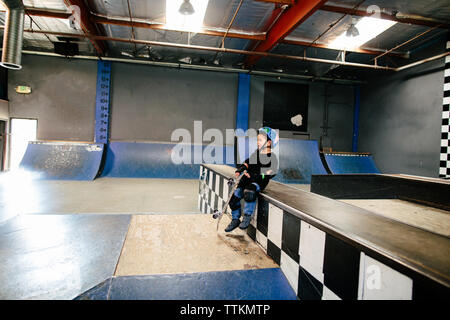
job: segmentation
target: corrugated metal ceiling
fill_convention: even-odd
[[[448,0],[369,0],[371,1],[366,1],[361,5],[364,7],[375,5],[379,7],[382,12],[391,13],[395,11],[407,14],[411,14],[434,18],[435,19],[444,21],[448,21],[450,17],[450,4]],[[328,1],[326,5],[335,5],[351,7],[352,8],[360,2],[360,0],[341,0],[337,1]]]
[[[107,41],[108,55],[122,57],[137,50],[136,56],[147,57],[152,60],[173,62],[188,57],[195,63],[211,63],[217,58],[223,66],[235,67],[241,65],[246,56],[243,55],[166,47],[137,44]],[[319,10],[289,34],[287,38],[311,41],[322,35],[317,43],[327,43],[341,34],[348,28],[352,20],[350,15],[342,18],[343,14]],[[446,21],[450,21],[450,8],[448,0],[427,0],[417,1],[395,0],[371,0],[363,3],[362,10],[370,4],[379,6],[383,12],[391,14],[394,10],[411,15],[419,15]],[[273,3],[245,0],[242,5],[231,27],[232,31],[252,33],[264,32],[275,6]],[[220,47],[222,38],[217,36],[174,31],[143,28],[135,28],[135,38],[141,40],[157,41],[213,47]],[[363,47],[387,50],[425,31],[428,27],[418,26],[399,23],[368,43]],[[241,0],[210,0],[207,9],[203,25],[223,31],[227,29]],[[301,74],[308,73],[317,75],[327,71],[331,65],[326,65],[274,58],[263,58],[255,65],[256,69],[271,71],[281,69]],[[129,0],[132,18],[157,23],[165,23],[165,0],[144,1],[140,0]],[[127,0],[88,0],[87,3],[93,13],[109,17],[119,17],[128,20],[129,14]],[[33,16],[26,18],[26,28],[81,34],[82,30],[72,30],[64,20],[60,19]],[[53,42],[58,40],[56,36],[31,33],[25,33],[24,47],[46,51],[53,51]],[[98,25],[100,32],[109,37],[130,39],[132,35],[131,28],[117,25]],[[67,11],[63,0],[23,0],[25,6],[30,7]],[[400,51],[413,52],[427,41],[444,35],[446,30],[437,29],[403,47]],[[270,52],[291,55],[303,55],[305,47],[280,43]],[[232,38],[225,38],[225,48],[244,50],[250,49],[255,42],[251,40]],[[305,54],[312,57],[335,60],[339,51],[309,47]],[[79,42],[81,54],[94,55],[95,51],[89,40],[83,39]],[[341,1],[328,1],[326,5],[337,5],[352,8],[361,0],[345,0]],[[346,59],[357,62],[369,62],[373,56],[356,54],[348,54]],[[4,24],[4,13],[0,13],[0,21]],[[331,28],[329,27],[341,18],[340,22]]]

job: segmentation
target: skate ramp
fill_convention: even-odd
[[[211,215],[201,214],[190,214],[188,215],[134,215],[131,220],[119,260],[113,277],[77,297],[80,300],[95,300],[99,299],[114,300],[154,300],[195,300],[200,299],[212,300],[255,299],[260,300],[297,299],[296,295],[278,266],[244,231],[239,229],[227,234],[223,230],[230,221],[229,216],[224,217],[220,230],[216,231],[217,220],[212,219]]]
[[[237,270],[217,272],[155,275],[116,277],[107,280],[96,287],[80,295],[76,300],[297,300],[297,297],[279,268],[269,268],[271,269],[247,270]]]
[[[217,154],[209,151],[208,146],[184,145],[172,143],[158,143],[122,142],[112,142],[108,145],[106,156],[105,165],[101,176],[106,177],[129,178],[165,178],[188,179],[196,179],[199,177],[200,163],[204,160],[205,163],[215,163],[209,159],[204,159],[203,155],[207,154],[212,156],[218,163],[227,163],[227,159],[232,165],[234,161],[234,154],[233,147],[229,146],[221,147],[217,149],[223,152]],[[172,156],[172,151],[187,161],[179,164],[173,162]]]
[[[373,173],[381,173],[377,167],[372,156],[371,155],[351,154],[329,153],[325,153],[324,155],[327,165],[330,170],[332,174],[350,174]]]
[[[319,150],[317,141],[313,140],[306,140],[286,139],[282,138],[279,142],[279,147],[278,151],[279,157],[279,170],[277,175],[272,179],[284,183],[311,184],[311,175],[316,174],[327,174],[319,155]],[[252,139],[247,137],[237,137],[237,145],[238,163],[242,163],[252,153],[256,150],[256,139]]]
[[[0,258],[2,262],[2,275],[0,279],[0,300],[61,300],[72,299],[105,279],[113,276],[127,232],[131,219],[131,215],[59,214],[52,214],[21,215],[11,219],[0,225]]]
[[[91,180],[95,179],[100,167],[104,147],[103,144],[97,144],[70,142],[55,142],[36,141],[30,142],[20,164],[19,168],[28,171],[35,173],[35,177],[39,179],[56,180]]]
[[[66,299],[94,300],[98,299],[115,300],[132,300],[143,299],[170,300],[174,299],[191,300],[225,300],[252,299],[261,300],[298,299],[278,266],[243,230],[237,230],[230,234],[215,229],[216,221],[206,214],[175,215],[151,214],[138,215],[116,214],[53,214],[27,214],[16,217],[0,225],[0,254],[3,276],[0,280],[0,299],[41,299],[45,300]]]

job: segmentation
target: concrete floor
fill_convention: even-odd
[[[62,215],[22,215],[8,220],[0,225],[0,300],[9,299],[72,299],[81,293],[91,288],[107,278],[113,276],[130,223],[131,215],[78,215],[64,214]]]
[[[133,216],[130,227],[115,274],[116,276],[202,272],[236,270],[242,270],[278,267],[243,230],[237,229],[230,233],[223,232],[230,220],[229,216],[224,216],[220,223],[219,231],[216,231],[217,220],[213,219],[210,214],[197,214],[195,215],[137,215]]]
[[[276,263],[267,256],[261,248],[239,229],[228,234],[223,231],[230,218],[224,215],[217,233],[216,222],[210,215],[200,214],[198,207],[198,180],[152,179],[123,179],[103,178],[92,181],[52,181],[34,180],[27,174],[0,175],[0,260],[5,262],[0,265],[0,299],[71,299],[102,281],[116,277],[167,274],[183,274],[276,268]],[[450,228],[450,216],[447,212],[397,200],[343,200],[343,201],[402,222],[448,236]],[[291,185],[304,191],[309,191],[310,185]]]
[[[233,270],[246,271],[279,267],[265,252],[240,229],[226,235],[223,230],[229,221],[227,215],[222,219],[220,229],[216,231],[217,220],[213,220],[211,215],[201,214],[198,208],[198,180],[152,179],[125,179],[103,178],[92,181],[55,181],[35,180],[28,174],[0,175],[0,260],[4,261],[0,266],[0,299],[72,299],[103,281],[117,277],[165,274],[187,274],[207,272],[221,272]]]
[[[450,213],[447,211],[401,200],[395,199],[373,199],[355,200],[352,199],[348,200],[340,200],[340,201],[359,207],[366,209],[375,213],[400,222],[419,228],[446,236],[450,236]]]
[[[84,213],[95,213],[122,214],[139,213],[143,214],[158,213],[198,213],[198,181],[191,179],[161,179],[101,178],[91,181],[68,181],[46,180],[33,180],[29,174],[21,173],[14,174],[1,174],[0,179],[0,222],[19,214],[39,213],[44,214],[67,213],[75,214]]]

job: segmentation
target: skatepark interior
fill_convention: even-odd
[[[450,12],[446,1],[412,1],[406,9],[402,1],[269,1],[249,0],[205,1],[203,28],[169,25],[166,0],[144,1],[5,0],[0,13],[4,41],[0,81],[1,170],[0,179],[0,300],[278,300],[449,299],[450,273],[450,158],[448,147],[450,88]],[[280,125],[278,146],[279,172],[259,196],[250,228],[223,232],[232,217],[225,215],[218,225],[212,217],[213,209],[221,209],[228,196],[227,180],[233,175],[235,165],[250,155],[255,139],[245,135],[227,135],[226,131]],[[356,48],[337,49],[330,44],[353,27],[368,14],[370,5],[380,19],[393,25]],[[187,163],[175,164],[173,156],[180,144],[188,149]],[[212,139],[205,132],[216,133],[214,161],[204,158]],[[14,50],[9,32],[20,30],[21,50]],[[7,17],[12,11],[23,15],[25,26]],[[18,129],[20,120],[31,125],[31,137]],[[375,269],[381,278],[374,290],[371,286]],[[80,7],[81,16],[75,19],[70,5]],[[189,140],[180,140],[179,129],[189,133]],[[301,125],[292,119],[301,114]],[[191,1],[195,7],[203,1]]]

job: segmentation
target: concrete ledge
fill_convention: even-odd
[[[370,174],[340,174],[336,175],[313,175],[311,183],[311,192],[335,199],[401,199],[419,203],[444,210],[450,211],[450,204],[448,198],[450,191],[450,181],[446,181],[442,179],[438,179],[400,175]]]
[[[271,181],[258,200],[258,207],[248,232],[280,266],[300,299],[327,299],[331,298],[350,299],[443,299],[449,297],[450,273],[450,239],[373,214],[369,211],[315,194],[303,191],[277,182]],[[203,212],[208,213],[222,204],[228,193],[226,180],[234,174],[234,168],[221,165],[203,165],[200,170],[206,170],[206,188],[199,188],[199,206]]]

